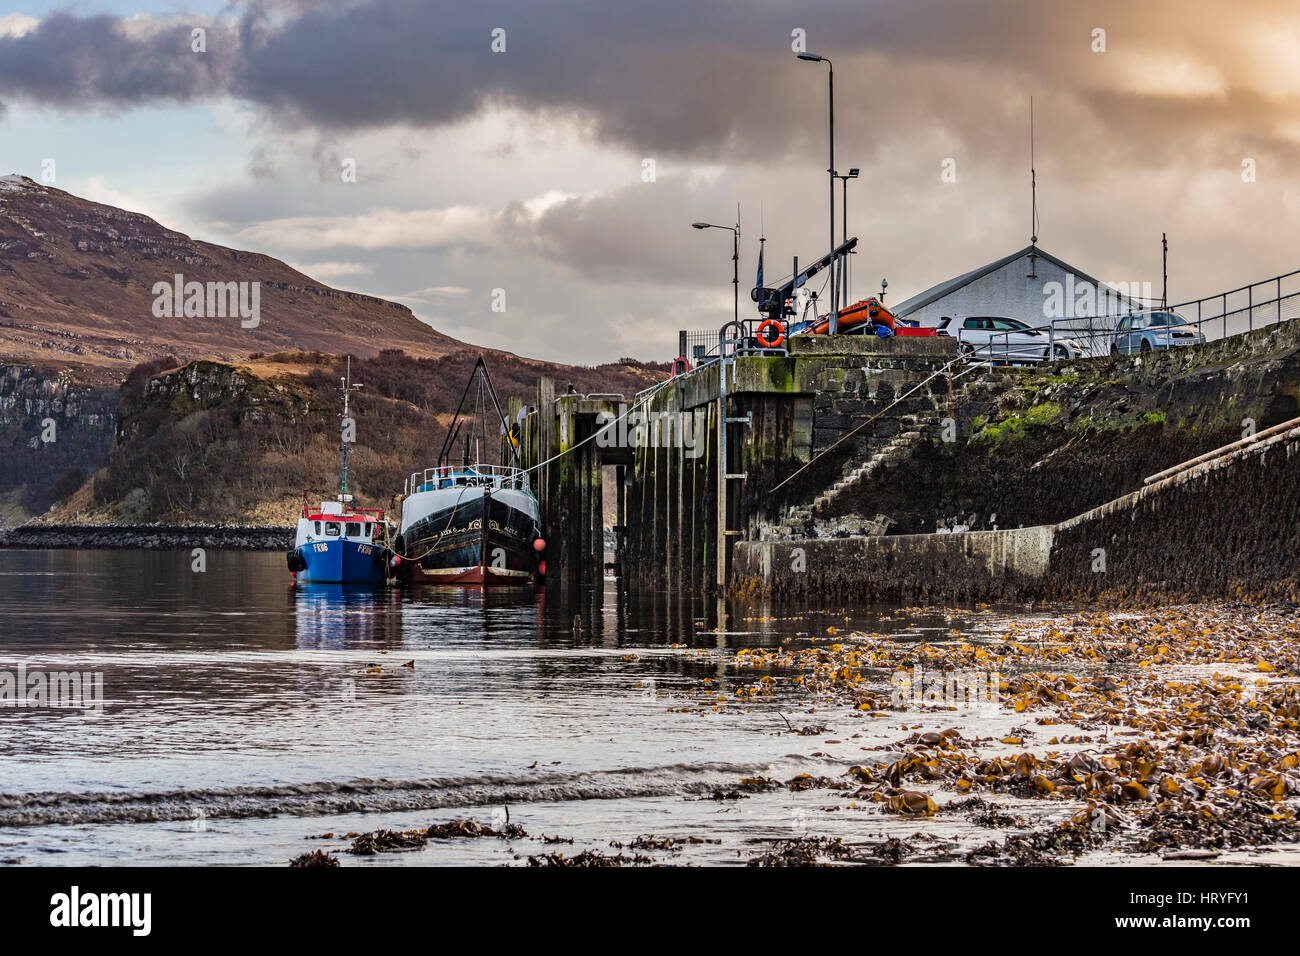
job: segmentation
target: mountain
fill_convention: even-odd
[[[79,379],[118,383],[131,365],[169,355],[182,359],[237,360],[257,352],[314,351],[372,356],[387,348],[397,348],[414,357],[437,357],[468,347],[420,322],[407,307],[379,298],[335,289],[314,280],[274,258],[191,239],[140,214],[86,200],[20,175],[0,176],[0,356],[11,363],[77,369]],[[231,300],[217,294],[213,306],[229,306],[224,317],[183,316],[184,299],[173,311],[170,301],[158,304],[157,282],[174,288],[178,273],[185,283],[218,284],[257,283],[257,327],[245,327]],[[252,306],[252,285],[245,286],[244,306]]]
[[[624,359],[592,368],[543,362],[459,342],[421,323],[406,307],[375,297],[333,289],[268,256],[196,241],[143,215],[88,201],[18,175],[0,176],[0,527],[39,515],[65,521],[289,521],[304,487],[329,488],[337,480],[336,393],[344,355],[353,355],[353,376],[367,387],[354,403],[359,432],[353,476],[359,494],[381,503],[400,488],[406,470],[430,465],[474,361],[486,353],[500,397],[532,400],[541,375],[584,392],[634,393],[665,377],[667,366]],[[244,284],[246,306],[257,283],[257,323],[247,328],[229,299],[224,317],[208,311],[207,284]],[[189,282],[202,284],[195,305],[214,317],[184,316]],[[183,277],[180,297],[172,294],[178,273]]]

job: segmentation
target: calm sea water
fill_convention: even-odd
[[[574,838],[566,853],[649,835],[722,839],[673,857],[680,862],[738,862],[766,840],[867,825],[843,812],[808,822],[809,794],[774,793],[720,804],[708,795],[749,775],[837,774],[862,759],[861,714],[811,715],[805,702],[779,699],[752,709],[683,714],[669,708],[699,702],[685,693],[709,675],[725,693],[728,677],[691,648],[754,646],[826,635],[827,623],[950,640],[951,619],[900,619],[881,613],[737,611],[720,633],[709,607],[661,594],[626,594],[609,578],[573,605],[561,606],[539,592],[432,588],[363,590],[292,584],[280,555],[208,552],[206,572],[193,572],[189,552],[0,551],[0,673],[86,672],[103,675],[103,709],[0,706],[0,862],[15,865],[88,864],[279,864],[314,848],[341,849],[346,831],[417,827],[464,817],[520,823],[532,834]],[[420,852],[342,858],[347,865],[517,862],[558,848],[535,839],[436,841]],[[780,706],[793,725],[830,721],[833,741],[787,734]],[[873,731],[882,740],[905,732],[876,718]]]

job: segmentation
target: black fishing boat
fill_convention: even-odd
[[[393,543],[395,572],[402,581],[468,585],[533,584],[545,574],[545,544],[538,503],[530,488],[528,474],[521,468],[512,432],[501,410],[485,364],[479,357],[434,466],[412,474],[406,481],[401,500],[400,533]],[[508,463],[484,462],[494,445],[501,448]],[[464,414],[472,391],[474,396],[473,414]],[[500,429],[488,426],[489,421],[499,422]],[[460,462],[450,460],[458,449]]]

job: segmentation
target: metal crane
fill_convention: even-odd
[[[794,309],[787,303],[793,293],[819,272],[828,267],[833,257],[837,258],[845,256],[853,250],[858,241],[857,236],[849,239],[831,253],[825,255],[794,275],[786,283],[774,288],[756,287],[751,290],[751,298],[758,306],[759,311],[767,318],[781,321],[787,317],[795,314]]]

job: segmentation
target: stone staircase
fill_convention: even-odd
[[[850,533],[884,534],[892,522],[887,516],[878,515],[871,521],[856,521],[863,526],[862,531],[829,527],[835,520],[819,520],[843,494],[909,456],[915,443],[927,432],[937,432],[948,413],[946,409],[927,409],[897,417],[901,430],[883,444],[873,448],[865,457],[848,462],[841,477],[814,498],[813,502],[788,508],[783,516],[774,523],[760,528],[760,539],[775,540],[803,537],[835,536]],[[954,389],[954,401],[960,401],[986,386],[991,379],[987,376],[973,376]]]
[[[824,514],[845,491],[868,479],[882,469],[899,462],[909,454],[912,446],[926,430],[937,428],[943,416],[938,412],[905,415],[898,418],[904,429],[873,451],[869,456],[848,468],[838,480],[810,503],[789,508],[779,523],[764,530],[772,537],[805,536],[818,516]]]

